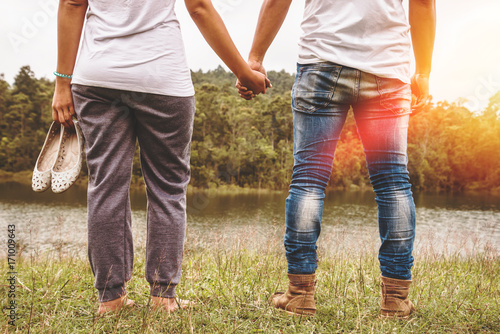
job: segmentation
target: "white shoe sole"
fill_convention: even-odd
[[[61,141],[59,151],[56,162],[51,171],[51,188],[54,193],[61,193],[69,189],[75,182],[80,174],[83,158],[83,136],[81,130],[77,121],[74,121],[75,127],[74,129],[63,128],[63,133],[61,136]]]
[[[56,162],[61,139],[62,125],[53,122],[50,127],[36,163],[33,171],[32,182],[32,189],[36,192],[43,192],[51,187],[51,170]]]

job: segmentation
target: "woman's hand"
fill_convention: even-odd
[[[55,92],[54,93],[52,107],[52,117],[55,122],[62,124],[66,127],[74,127],[72,120],[72,116],[75,115],[72,96],[70,83],[72,79],[59,78],[59,76],[56,80]]]
[[[265,94],[269,86],[270,88],[270,82],[266,75],[256,70],[251,70],[241,75],[238,79],[237,86],[240,91],[245,91],[244,95],[248,96],[251,95],[252,97],[257,95],[261,93]]]
[[[254,94],[252,90],[243,85],[241,81],[238,79],[235,85],[241,97],[247,100],[250,100],[258,94]],[[266,89],[272,87],[272,85],[267,77],[267,73],[262,63],[255,61],[249,61],[248,64],[252,70],[257,71],[261,73],[265,76],[266,76]]]
[[[78,52],[79,44],[88,6],[88,0],[60,0],[58,10],[58,21],[57,25],[58,37],[58,55],[56,71],[68,75],[72,74],[74,69],[76,59]],[[55,122],[62,124],[66,127],[73,127],[72,116],[75,114],[71,90],[71,79],[57,76],[56,83],[52,106],[52,117]]]
[[[217,54],[237,77],[243,86],[247,87],[250,92],[246,93],[250,96],[265,92],[269,82],[263,74],[253,71],[243,59],[236,48],[220,16],[213,6],[211,0],[185,0],[186,6],[193,20],[208,43]]]

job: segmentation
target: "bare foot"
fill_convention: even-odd
[[[173,298],[166,298],[154,296],[152,296],[152,305],[154,310],[160,309],[161,311],[165,311],[169,313],[174,312],[180,308],[180,309],[184,309],[188,307],[193,305],[193,303],[187,300],[178,299],[171,297]]]
[[[124,307],[133,307],[135,304],[133,300],[127,299],[127,295],[119,298],[106,302],[99,303],[99,308],[97,312],[97,314],[104,314],[109,312],[118,311],[122,309]]]

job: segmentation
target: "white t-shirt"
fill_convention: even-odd
[[[174,11],[175,0],[88,0],[89,8],[87,14],[82,41],[73,75],[72,83],[77,84],[182,97],[194,95],[194,90],[189,69],[187,65],[180,27]]]
[[[410,47],[409,26],[401,0],[306,0],[303,22],[301,26],[303,31],[299,44],[299,52],[298,63],[307,64],[327,61],[350,67],[382,77],[396,78],[406,83],[410,83]]]

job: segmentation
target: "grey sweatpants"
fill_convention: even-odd
[[[190,146],[195,108],[194,97],[175,97],[77,85],[73,85],[72,89],[76,114],[84,135],[89,176],[88,195],[88,256],[95,279],[95,287],[99,292],[99,303],[118,298],[125,293],[125,283],[131,279],[134,257],[131,224],[131,213],[129,192],[132,170],[132,164],[137,138],[140,146],[141,166],[147,190],[147,223],[146,278],[150,285],[152,296],[174,297],[176,287],[180,280],[186,225],[186,190],[190,177]]]

